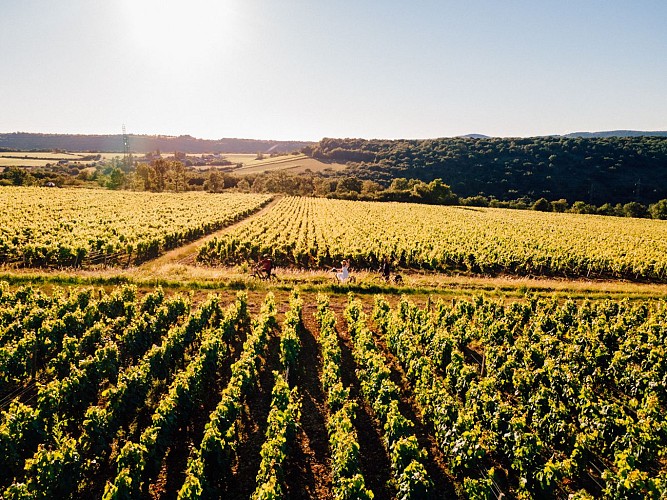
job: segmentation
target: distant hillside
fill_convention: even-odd
[[[425,140],[392,140],[324,139],[315,146],[305,148],[304,152],[318,159],[346,163],[351,167],[347,172],[360,178],[378,181],[386,186],[396,177],[419,179],[428,182],[440,177],[460,197],[482,195],[506,201],[525,197],[535,200],[543,197],[549,200],[567,199],[570,203],[578,200],[597,205],[623,203],[636,201],[646,204],[667,198],[667,137],[626,137],[592,138],[538,137],[534,138],[448,138]]]
[[[564,135],[563,137],[574,138],[594,138],[617,137],[639,137],[643,136],[662,137],[667,137],[667,131],[645,131],[623,130],[616,130],[614,131],[586,132],[576,132]]]
[[[225,138],[218,140],[198,139],[188,135],[178,136],[129,135],[130,150],[134,153],[145,153],[158,150],[165,152],[204,153],[210,152],[243,153],[275,153],[296,151],[315,143],[302,141],[281,141]],[[80,151],[123,152],[123,142],[121,134],[113,135],[87,135],[45,134],[17,132],[15,133],[0,133],[0,148],[25,151],[36,150],[49,150],[56,149],[68,151]]]
[[[468,134],[460,136],[459,137],[464,138],[481,139],[485,139],[490,137],[482,134],[478,134],[472,133],[473,134]]]

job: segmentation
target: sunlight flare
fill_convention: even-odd
[[[181,61],[196,59],[205,60],[225,51],[228,47],[237,23],[238,3],[233,1],[192,0],[185,1],[177,0],[141,0],[135,1],[123,0],[123,8],[137,49],[144,51],[160,63],[169,62],[177,63]]]

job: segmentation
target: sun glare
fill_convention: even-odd
[[[228,0],[123,0],[123,8],[134,42],[134,46],[145,51],[158,62],[170,61],[176,63],[182,58],[193,59],[206,58],[219,52],[229,45],[227,41],[232,37],[237,20],[237,2]]]

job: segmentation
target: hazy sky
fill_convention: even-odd
[[[129,133],[188,135],[204,138],[238,137],[264,139],[318,140],[323,137],[427,138],[479,133],[495,136],[527,136],[616,129],[667,130],[667,0],[435,0],[431,1],[349,0],[0,0],[0,132],[119,133],[124,123]]]

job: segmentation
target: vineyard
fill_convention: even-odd
[[[23,187],[9,188],[0,189],[0,204],[11,209],[0,212],[0,264],[10,263],[28,267],[78,267],[98,264],[111,265],[124,265],[135,264],[157,256],[166,250],[171,249],[227,226],[251,214],[270,201],[270,195],[235,194],[205,195],[201,193],[156,193],[83,190],[59,190]]]
[[[457,207],[393,203],[366,202],[291,197],[282,199],[272,210],[205,244],[200,250],[198,260],[206,264],[236,264],[269,252],[280,265],[313,268],[340,264],[341,259],[350,259],[355,268],[376,268],[385,256],[390,257],[398,267],[442,271],[461,270],[476,273],[534,275],[569,277],[599,277],[665,281],[667,277],[667,225],[665,221],[483,208]]]
[[[667,424],[663,418],[667,405],[667,307],[663,301],[563,301],[533,298],[511,302],[478,297],[416,304],[405,298],[375,296],[364,300],[293,291],[216,294],[204,298],[126,286],[107,290],[78,287],[65,289],[13,288],[0,282],[0,458],[2,498],[20,498],[390,498],[660,498],[667,495]]]
[[[618,278],[662,282],[667,278],[667,225],[664,221],[502,210],[286,197],[268,205],[272,197],[258,194],[169,194],[5,188],[0,195],[7,209],[0,217],[0,382],[0,498],[86,498],[373,499],[667,499],[667,307],[665,285],[633,283],[640,293],[606,292],[610,282],[598,282],[599,294],[537,289],[470,288],[465,276],[455,291],[456,273]],[[386,256],[406,279],[402,284],[385,283],[371,273],[358,273],[356,283],[335,284],[303,269],[325,269],[349,258],[354,269],[375,269]],[[247,262],[269,253],[279,267],[278,278],[268,283],[249,276]],[[205,242],[186,246],[188,258],[173,265],[173,251],[160,264],[121,270],[214,232]],[[411,285],[418,271],[437,283],[448,272],[447,285]],[[161,279],[162,265],[176,269],[173,280]],[[32,269],[29,274],[16,267],[75,268],[55,271]],[[187,281],[190,272],[209,280]],[[187,264],[194,255],[196,244],[198,265]]]

